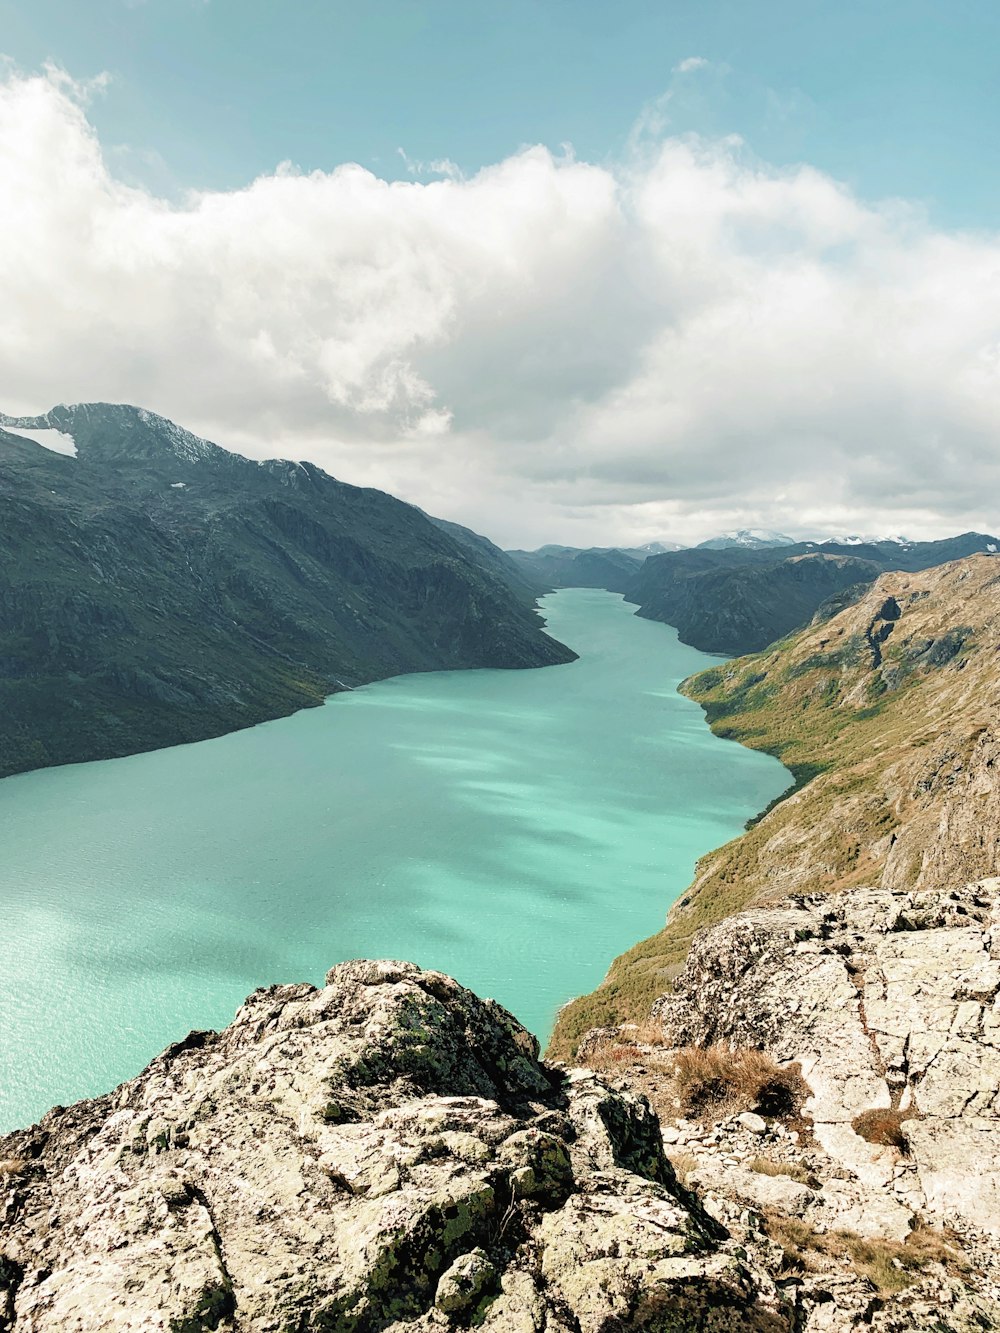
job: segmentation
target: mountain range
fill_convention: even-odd
[[[436,522],[414,507],[381,492],[345,485],[309,463],[247,460],[139,407],[91,403],[57,407],[40,417],[0,418],[0,703],[5,721],[0,738],[0,776],[51,764],[108,757],[209,737],[320,703],[332,692],[403,672],[468,667],[533,667],[572,660],[575,654],[546,635],[533,605],[537,589],[494,544],[457,525]],[[60,452],[15,432],[49,432]]]
[[[795,542],[781,534],[754,530],[712,539],[697,546],[653,553],[641,560],[636,553],[610,548],[577,549],[546,546],[534,552],[514,551],[507,553],[528,580],[551,587],[603,587],[638,605],[637,615],[676,626],[680,640],[706,652],[731,655],[758,651],[803,625],[828,601],[833,606],[847,605],[887,569],[919,570],[979,552],[991,552],[1000,548],[1000,538],[972,532],[939,541],[913,542],[893,537],[872,541],[847,536],[843,541]]]

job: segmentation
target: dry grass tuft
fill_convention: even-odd
[[[6,1159],[0,1159],[0,1177],[18,1175],[22,1173],[28,1168],[29,1164],[28,1159],[14,1158],[8,1158]]]
[[[961,1240],[957,1233],[949,1228],[938,1228],[932,1227],[919,1220],[905,1241],[906,1247],[911,1250],[925,1263],[939,1263],[951,1272],[960,1274],[968,1271],[968,1264],[961,1246]]]
[[[686,1151],[680,1151],[672,1154],[668,1154],[668,1158],[680,1183],[687,1187],[691,1175],[698,1164],[698,1160],[694,1154]]]
[[[806,1168],[796,1163],[775,1162],[769,1159],[757,1156],[748,1163],[749,1169],[757,1173],[773,1177],[786,1177],[799,1183],[812,1186],[816,1184],[815,1178]]]
[[[894,1147],[904,1154],[909,1153],[909,1143],[902,1125],[905,1120],[914,1118],[916,1113],[912,1110],[904,1111],[888,1108],[874,1108],[857,1115],[852,1122],[852,1127],[858,1135],[874,1145]]]
[[[966,1264],[953,1233],[941,1231],[918,1222],[904,1243],[878,1238],[865,1238],[845,1230],[826,1233],[816,1232],[803,1221],[766,1209],[764,1215],[767,1233],[783,1248],[786,1268],[793,1271],[817,1271],[822,1259],[846,1261],[858,1275],[867,1279],[882,1294],[892,1294],[910,1286],[930,1265],[939,1264],[954,1274],[965,1272]]]
[[[622,1033],[637,1046],[656,1047],[666,1046],[667,1042],[663,1027],[652,1019],[647,1022],[627,1025]]]
[[[674,1074],[681,1111],[685,1116],[703,1118],[744,1110],[755,1110],[765,1115],[780,1118],[797,1118],[809,1090],[802,1079],[800,1065],[782,1067],[763,1052],[750,1049],[735,1050],[721,1044],[711,1046],[682,1048],[674,1053]]]
[[[638,1062],[642,1055],[634,1045],[610,1037],[595,1042],[588,1047],[585,1058],[586,1067],[598,1073],[620,1074],[627,1067]]]

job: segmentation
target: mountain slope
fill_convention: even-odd
[[[959,537],[931,542],[901,544],[893,539],[869,544],[801,543],[776,549],[733,546],[720,549],[704,547],[650,557],[624,592],[628,600],[639,604],[639,616],[675,625],[682,640],[703,651],[728,655],[756,652],[807,622],[823,602],[858,585],[870,584],[882,571],[893,569],[916,571],[979,552],[997,550],[1000,540],[984,534],[966,533]]]
[[[737,659],[686,681],[683,692],[702,703],[714,732],[779,756],[795,777],[795,787],[741,837],[703,858],[691,889],[671,911],[665,929],[616,960],[600,990],[567,1006],[560,1014],[552,1049],[565,1053],[587,1028],[642,1014],[681,965],[694,932],[752,904],[796,894],[835,891],[861,884],[906,891],[962,883],[993,875],[1000,860],[1000,675],[996,666],[1000,633],[1000,558],[978,555],[920,572],[883,574],[858,602],[758,655]]]
[[[584,550],[549,545],[533,552],[516,550],[507,553],[528,579],[547,587],[574,587],[603,588],[613,592],[623,593],[630,586],[645,557],[638,554],[627,553],[615,548],[596,548]]]
[[[343,485],[312,465],[281,460],[255,463],[199,439],[165,419],[131,406],[89,404],[57,408],[40,418],[4,419],[0,452],[0,776],[53,763],[114,756],[219,734],[318,703],[331,691],[403,672],[445,668],[538,666],[571,660],[574,654],[544,634],[523,583],[516,590],[478,555],[414,508],[383,493]],[[17,427],[60,430],[73,438],[78,456],[62,456],[13,433]]]

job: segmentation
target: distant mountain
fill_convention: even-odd
[[[820,546],[834,545],[847,546],[868,545],[879,545],[892,544],[907,547],[913,545],[907,538],[899,535],[888,535],[880,537],[862,536],[854,534],[839,536],[835,536],[821,540],[816,544]]]
[[[888,570],[918,571],[978,552],[988,553],[997,549],[1000,539],[985,534],[967,533],[955,538],[902,545],[891,539],[872,544],[799,543],[777,549],[736,546],[722,548],[702,547],[649,557],[625,591],[627,599],[640,605],[637,615],[676,626],[681,640],[707,652],[731,655],[755,652],[807,623],[824,603],[839,610],[858,598],[879,574]]]
[[[534,551],[512,550],[507,553],[530,581],[552,588],[569,587],[603,588],[621,594],[629,586],[645,558],[613,548],[594,548],[587,550],[549,545]]]
[[[762,549],[795,545],[797,540],[779,532],[763,529],[741,529],[733,532],[728,532],[702,542],[696,549],[720,550],[733,548]]]
[[[0,557],[0,775],[62,762],[108,757],[211,736],[320,703],[330,692],[403,672],[462,667],[524,667],[569,661],[575,655],[546,635],[532,606],[533,586],[493,544],[468,531],[432,521],[415,508],[381,492],[344,485],[311,464],[279,460],[256,463],[205,441],[162,417],[132,406],[95,403],[58,407],[41,417],[0,419]]]
[[[624,553],[642,559],[651,555],[686,549],[682,543],[654,541],[639,546],[615,548],[620,550]]]

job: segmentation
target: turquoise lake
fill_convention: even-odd
[[[637,618],[619,596],[572,588],[542,599],[549,631],[582,655],[574,664],[533,670],[449,672],[399,677],[334,697],[322,707],[225,737],[129,758],[46,770],[0,781],[0,1131],[29,1123],[50,1107],[110,1089],[191,1028],[224,1026],[246,994],[261,984],[321,979],[333,962],[360,956],[404,957],[443,970],[508,1006],[544,1040],[560,1004],[598,984],[613,956],[661,927],[668,908],[689,883],[696,858],[740,832],[744,822],[790,784],[779,761],[713,737],[698,707],[675,692],[683,677],[718,660],[679,644],[674,629]]]

